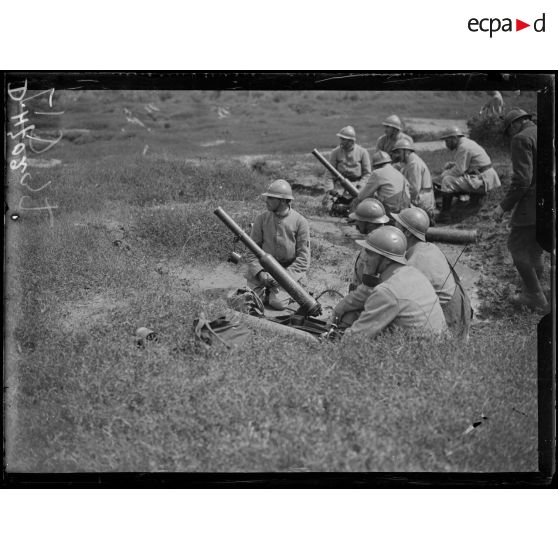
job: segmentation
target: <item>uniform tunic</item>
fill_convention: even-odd
[[[290,209],[288,214],[283,217],[277,216],[274,212],[268,211],[257,216],[252,228],[251,237],[264,251],[272,255],[282,266],[286,267],[295,280],[301,280],[308,270],[310,262],[309,226],[306,219],[295,210]],[[249,280],[255,281],[258,273],[264,269],[252,253],[248,252],[247,260],[248,264],[248,270],[246,276]]]
[[[410,196],[412,204],[427,211],[432,211],[435,207],[435,201],[431,176],[429,169],[425,162],[414,152],[410,152],[406,163],[400,163],[400,171],[405,177],[409,183]]]
[[[368,152],[358,144],[355,144],[349,151],[345,151],[340,145],[332,151],[329,158],[331,165],[339,171],[342,175],[353,183],[359,189],[363,187],[367,183],[371,173],[371,169],[370,158]],[[339,185],[332,179],[332,185]]]
[[[455,152],[455,159],[453,167],[444,171],[442,175],[442,191],[449,193],[469,192],[470,193],[481,192],[485,193],[501,185],[498,175],[492,165],[490,158],[484,149],[474,141],[465,137],[461,137]]]
[[[391,151],[394,147],[396,142],[402,139],[406,139],[411,142],[414,140],[408,135],[400,131],[394,137],[390,138],[385,134],[384,134],[377,140],[376,149],[391,154]]]
[[[372,338],[389,326],[395,326],[425,334],[436,334],[445,332],[447,328],[446,321],[437,296],[432,286],[426,277],[414,267],[392,263],[384,270],[380,277],[380,284],[372,288],[362,284],[354,291],[345,297],[335,308],[334,314],[341,317],[345,314],[359,312],[358,317],[346,331],[344,335],[359,334]]]
[[[376,197],[384,205],[386,212],[397,213],[403,209],[410,207],[410,200],[409,183],[405,177],[389,163],[379,168],[373,170],[367,185],[362,188],[357,198],[357,203],[371,197]]]

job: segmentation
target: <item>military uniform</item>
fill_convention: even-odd
[[[371,338],[390,326],[400,327],[421,334],[440,334],[447,331],[446,321],[437,296],[431,284],[423,274],[412,266],[392,263],[381,273],[378,286],[370,287],[362,284],[339,303],[334,310],[334,315],[340,317],[342,325],[349,326],[344,335],[361,334]]]
[[[511,230],[508,242],[508,246],[515,265],[529,291],[534,292],[540,290],[540,281],[543,271],[542,249],[536,240],[536,186],[537,174],[536,170],[537,152],[537,126],[532,122],[528,121],[520,131],[511,138],[511,154],[513,169],[511,184],[507,193],[500,205],[504,211],[513,210],[511,218]]]
[[[478,144],[469,138],[461,137],[455,153],[455,159],[454,166],[446,170],[442,174],[442,180],[441,189],[443,193],[485,193],[501,185],[498,175],[493,167],[490,159],[485,150]]]
[[[365,199],[371,197],[376,197],[384,206],[387,214],[392,213],[399,213],[402,209],[410,207],[410,198],[409,183],[405,177],[396,169],[390,163],[373,170],[367,185],[363,187],[359,194],[355,203],[359,203]]]
[[[411,201],[412,204],[423,209],[430,215],[434,212],[435,206],[435,201],[432,181],[429,169],[425,162],[414,152],[410,152],[406,163],[400,163],[400,171],[408,181]]]
[[[397,141],[402,139],[406,139],[412,143],[413,139],[408,135],[400,131],[394,136],[390,138],[385,134],[384,134],[377,140],[376,149],[383,151],[390,154]]]
[[[439,299],[449,330],[456,335],[468,335],[472,315],[472,311],[469,299],[462,286],[456,273],[452,268],[443,252],[434,244],[420,241],[416,243],[407,250],[406,256],[409,264],[422,272],[432,285]]]
[[[369,180],[371,173],[371,166],[369,154],[364,148],[355,143],[352,148],[348,151],[339,146],[332,151],[329,158],[332,166],[337,170],[346,178],[354,184],[357,189],[361,189]],[[341,187],[340,183],[332,178],[332,187]]]
[[[306,284],[306,276],[310,263],[309,225],[306,219],[296,211],[291,208],[286,216],[279,216],[270,210],[257,216],[251,231],[251,238],[266,252],[272,255],[289,273],[295,280],[302,284]],[[248,269],[245,276],[249,286],[262,298],[266,287],[258,278],[258,274],[264,270],[255,256],[250,251],[247,256]],[[275,287],[277,299],[288,300],[289,295],[282,289]]]

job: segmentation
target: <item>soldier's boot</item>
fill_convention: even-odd
[[[521,306],[525,306],[534,311],[546,314],[551,310],[545,294],[541,291],[534,292],[524,291],[521,293],[511,297],[511,302],[516,305]]]
[[[444,192],[442,194],[442,204],[441,211],[437,218],[437,223],[447,223],[450,219],[450,215],[453,198],[453,194]]]

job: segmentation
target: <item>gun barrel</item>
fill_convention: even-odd
[[[277,260],[258,246],[220,206],[213,212],[240,240],[258,259],[262,266],[277,282],[300,306],[299,313],[306,315],[315,316],[321,314],[321,305],[297,283]]]
[[[325,168],[340,181],[343,186],[349,193],[355,199],[358,195],[358,189],[352,185],[350,181],[345,177],[326,160],[323,156],[317,149],[313,149],[311,153],[312,153]]]
[[[434,227],[435,228],[429,227],[426,232],[426,241],[431,242],[441,242],[457,244],[463,244],[476,243],[478,239],[478,234],[476,229],[457,229]]]

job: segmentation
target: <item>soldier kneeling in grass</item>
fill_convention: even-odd
[[[356,240],[357,244],[365,249],[365,269],[368,274],[376,277],[376,285],[360,285],[343,299],[333,310],[332,321],[342,327],[346,327],[344,338],[359,334],[370,339],[389,327],[399,327],[421,335],[444,334],[447,330],[446,321],[437,295],[428,279],[417,269],[407,264],[405,256],[407,244],[404,234],[398,229],[392,226],[384,226],[372,232],[363,240]]]
[[[429,217],[421,208],[410,208],[393,215],[397,227],[404,233],[407,243],[406,257],[409,265],[418,269],[431,283],[439,299],[449,330],[456,336],[467,339],[472,315],[472,310],[470,302],[457,274],[441,250],[434,244],[426,242],[426,234],[429,224]]]
[[[304,285],[306,281],[306,274],[309,268],[310,260],[309,226],[307,220],[297,212],[291,208],[291,203],[294,198],[291,187],[287,181],[281,179],[273,182],[263,195],[266,199],[267,211],[257,216],[251,231],[251,238],[266,252],[273,256],[288,272],[294,280]],[[288,293],[282,289],[271,275],[265,271],[256,257],[250,251],[247,256],[248,268],[246,275],[249,287],[265,302],[274,309],[283,310],[290,300]]]

